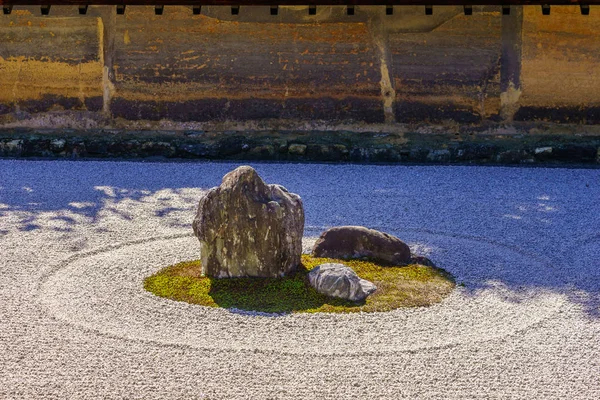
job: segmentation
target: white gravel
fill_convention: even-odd
[[[109,398],[141,399],[322,398],[447,398],[600,399],[600,170],[462,167],[425,167],[277,164],[253,165],[268,183],[279,183],[303,197],[306,214],[306,249],[326,227],[345,224],[363,225],[395,234],[454,274],[462,285],[441,304],[428,308],[356,315],[255,315],[234,310],[210,309],[156,298],[142,289],[142,278],[165,265],[198,257],[198,245],[190,230],[198,197],[238,163],[163,163],[20,161],[0,160],[0,399]]]

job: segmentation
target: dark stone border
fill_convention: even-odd
[[[456,133],[382,133],[378,132],[364,133],[342,131],[336,132],[310,131],[266,131],[236,132],[175,131],[63,130],[8,129],[0,130],[0,156],[23,158],[31,157],[76,159],[83,158],[201,159],[216,160],[310,161],[325,162],[468,164],[545,164],[560,163],[600,165],[600,135],[596,134],[550,133],[522,134],[490,133],[489,129],[463,129]]]

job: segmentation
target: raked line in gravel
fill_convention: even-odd
[[[76,256],[71,262],[67,261],[41,285],[40,300],[52,314],[64,321],[103,333],[128,339],[212,349],[322,354],[354,354],[399,352],[477,342],[516,334],[557,312],[565,299],[548,291],[530,290],[515,292],[506,288],[503,282],[485,281],[485,275],[458,273],[469,269],[463,266],[474,262],[483,267],[489,265],[489,259],[508,264],[530,265],[539,270],[551,268],[534,258],[501,245],[448,235],[413,233],[401,237],[411,236],[436,248],[436,261],[455,273],[457,280],[467,285],[480,279],[484,286],[472,293],[461,287],[441,304],[426,308],[401,309],[383,313],[337,314],[299,314],[282,316],[225,310],[186,304],[159,298],[145,291],[141,284],[143,279],[165,266],[198,258],[197,239],[190,235],[179,238],[155,238]],[[269,337],[268,342],[256,341],[258,337]]]

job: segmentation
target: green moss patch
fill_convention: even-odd
[[[453,290],[455,282],[451,275],[439,268],[416,265],[411,265],[400,267],[384,267],[371,262],[356,260],[340,260],[302,255],[302,265],[294,276],[282,278],[230,278],[218,279],[201,276],[201,265],[199,260],[179,263],[165,268],[144,280],[144,288],[155,295],[175,300],[212,307],[234,308],[244,310],[274,313],[305,312],[327,312],[338,313],[387,311],[403,307],[428,306],[439,302]],[[316,266],[327,262],[332,263],[342,263],[350,267],[362,278],[374,282],[378,290],[361,303],[356,303],[328,297],[318,293],[308,284],[307,273]]]

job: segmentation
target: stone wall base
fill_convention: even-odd
[[[85,130],[17,128],[0,130],[0,156],[21,158],[34,157],[71,159],[86,158],[116,158],[157,160],[176,159],[287,161],[384,163],[483,164],[553,164],[560,163],[600,165],[600,127],[587,127],[585,131],[578,125],[517,125],[508,126],[500,125],[481,127],[458,127],[451,129],[429,125],[397,128],[393,131],[343,131],[264,130],[222,131],[190,130],[186,131],[152,130],[89,129]]]

